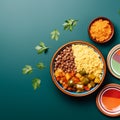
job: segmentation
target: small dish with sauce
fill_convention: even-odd
[[[97,96],[96,99],[96,104],[98,108],[103,114],[111,117],[115,117],[120,116],[120,85],[115,83],[112,83],[108,84],[105,86],[104,87]]]

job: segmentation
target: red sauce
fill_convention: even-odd
[[[104,93],[102,97],[102,101],[105,107],[109,110],[113,110],[117,109],[118,110],[119,109],[120,111],[120,91],[115,89],[111,89],[109,90]],[[118,109],[118,107],[119,107],[119,108]]]

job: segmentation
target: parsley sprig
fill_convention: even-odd
[[[64,30],[68,30],[72,31],[73,29],[77,24],[78,20],[72,19],[68,19],[67,21],[66,19],[63,25],[64,26]]]
[[[32,85],[34,90],[38,89],[39,87],[40,89],[41,80],[38,78],[34,78],[32,81]]]
[[[47,45],[46,47],[44,43],[45,42],[39,42],[41,43],[34,48],[37,50],[38,54],[42,54],[43,52],[46,53],[48,49]],[[33,67],[30,65],[25,65],[22,70],[22,72],[24,75],[27,74],[31,74],[33,71]],[[32,81],[32,85],[34,90],[38,90],[36,89],[40,88],[41,80],[38,78],[34,78]],[[41,70],[45,68],[45,66],[43,62],[39,62],[36,66],[37,68]]]
[[[43,42],[40,42],[39,45],[38,45],[34,48],[36,49],[38,54],[42,54],[44,51],[46,53],[48,49],[48,46],[47,48]]]
[[[44,63],[40,62],[37,64],[37,68],[39,68],[41,70],[45,68],[45,67]]]
[[[30,65],[24,65],[26,66],[22,69],[22,73],[25,74],[31,74],[33,70],[32,66]]]
[[[51,35],[51,39],[56,40],[56,42],[59,38],[60,34],[60,32],[56,29],[54,30],[50,33]]]
[[[66,19],[63,25],[64,26],[64,30],[68,30],[72,31],[77,24],[78,20],[72,19],[68,19],[67,21]],[[44,42],[40,42],[39,45],[38,44],[35,48],[38,54],[46,53],[48,51],[48,47],[46,46]],[[32,85],[34,90],[38,90],[36,89],[40,88],[41,80],[38,78],[34,78],[32,81]],[[58,41],[56,40],[58,40],[60,36],[60,31],[59,33],[58,29],[54,29],[50,34],[51,34],[51,39]],[[25,65],[22,70],[22,73],[25,74],[31,74],[33,71],[33,67],[30,65]],[[40,62],[36,65],[37,68],[41,70],[45,68],[45,67],[44,63]]]

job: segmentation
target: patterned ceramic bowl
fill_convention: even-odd
[[[103,56],[99,50],[94,46],[91,44],[87,42],[85,42],[78,40],[80,41],[76,41],[70,42],[60,47],[55,53],[52,58],[50,66],[50,72],[54,83],[58,88],[60,90],[64,93],[71,96],[79,97],[88,95],[96,91],[101,85],[104,79],[106,72],[106,64]]]
[[[113,76],[114,76],[119,79],[120,79],[120,44],[119,44],[115,46],[109,51],[107,58],[107,63],[109,70]]]
[[[100,92],[97,96],[96,101],[97,106],[100,111],[104,114],[111,117],[115,117],[120,116],[120,86],[119,84],[111,83],[109,84],[107,84]]]

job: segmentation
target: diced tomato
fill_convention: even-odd
[[[71,76],[72,78],[75,74],[74,70],[73,72],[72,70],[70,74]]]
[[[68,87],[67,89],[71,91],[72,91],[72,87]]]
[[[87,86],[84,86],[84,89],[88,91],[91,89]]]
[[[68,86],[69,85],[64,82],[62,85],[64,89],[67,89]]]
[[[60,78],[62,79],[61,80],[66,83],[67,81],[66,77],[64,76]]]
[[[73,80],[75,84],[79,82],[80,82],[79,78],[78,78],[74,76],[75,77],[72,77]]]
[[[59,76],[57,77],[56,78],[57,82],[58,81],[62,78]]]

